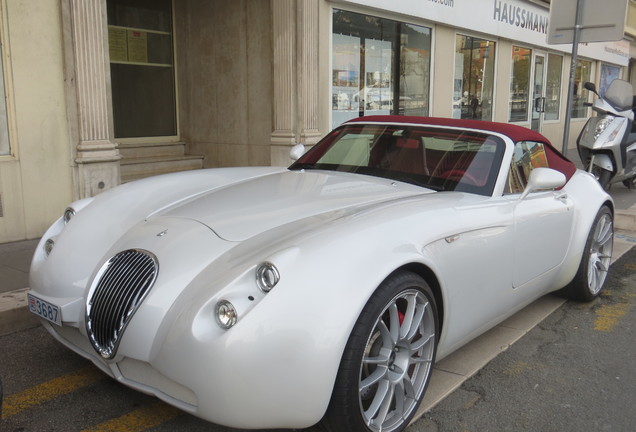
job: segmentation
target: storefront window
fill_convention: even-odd
[[[8,118],[4,80],[4,71],[3,56],[2,45],[0,45],[0,156],[6,155],[10,155],[11,151],[9,139],[8,122]]]
[[[163,136],[175,136],[177,132],[173,53],[171,0],[108,0],[107,4],[114,126],[116,138]]]
[[[605,92],[613,80],[620,78],[620,69],[618,66],[614,66],[603,63],[602,62],[601,67],[600,81],[599,92],[601,96],[604,96]]]
[[[431,30],[430,28],[334,9],[333,20],[332,123],[334,127],[350,119],[360,116],[378,114],[411,115],[428,115],[429,107]]]
[[[588,114],[588,108],[584,105],[588,100],[589,93],[583,86],[585,82],[591,81],[591,73],[592,65],[591,61],[582,60],[578,60],[576,65],[575,74],[575,80],[573,101],[572,108],[572,118],[585,118]]]
[[[484,120],[491,120],[494,82],[495,58],[495,42],[463,35],[456,35],[456,42],[453,107],[453,118],[468,118]]]
[[[530,68],[532,56],[532,50],[522,47],[512,46],[512,75],[510,87],[510,106],[509,121],[513,122],[528,121],[528,111],[530,103],[529,87],[530,79]]]
[[[547,120],[559,120],[561,84],[563,57],[555,54],[548,54],[548,59],[546,85],[546,97],[544,119]]]

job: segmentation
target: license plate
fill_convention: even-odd
[[[28,294],[28,305],[30,312],[31,312],[61,327],[61,312],[59,307],[54,305],[39,298],[31,294]]]

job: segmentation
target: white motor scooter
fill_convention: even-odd
[[[609,86],[603,97],[599,95],[594,84],[587,82],[584,87],[598,96],[591,108],[598,114],[589,119],[577,139],[578,152],[585,169],[596,177],[602,187],[607,188],[610,184],[621,182],[630,189],[636,185],[636,126],[634,122],[634,97],[632,85],[627,81],[616,79]]]

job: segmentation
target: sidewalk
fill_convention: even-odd
[[[31,260],[39,240],[28,240],[28,241],[0,244],[0,294],[18,289],[24,288],[28,286],[28,274]]]

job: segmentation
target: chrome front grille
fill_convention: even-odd
[[[86,325],[87,333],[94,348],[103,358],[112,358],[115,354],[121,337],[128,323],[155,282],[158,271],[158,263],[156,257],[148,251],[137,249],[131,249],[119,253],[114,256],[101,268],[96,277],[88,297],[86,313]]]

